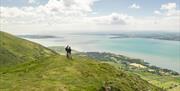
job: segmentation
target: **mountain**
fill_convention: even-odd
[[[40,45],[14,36],[0,31],[0,64],[1,62],[0,69],[0,91],[105,91],[104,88],[109,87],[112,89],[109,91],[162,91],[162,89],[155,86],[142,79],[137,75],[131,73],[125,72],[110,65],[110,64],[98,62],[91,58],[87,57],[73,56],[73,60],[68,60],[65,56],[57,54],[57,53],[47,48]]]

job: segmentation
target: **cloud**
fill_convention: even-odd
[[[21,30],[23,31],[27,29],[27,30],[32,31],[32,30],[37,31],[41,31],[37,29],[46,30],[79,30],[86,30],[90,29],[99,30],[116,30],[120,29],[129,30],[167,30],[169,29],[174,30],[178,30],[180,22],[179,21],[180,10],[178,10],[177,7],[172,6],[174,5],[167,6],[170,8],[166,8],[164,7],[170,4],[165,4],[161,5],[159,9],[155,10],[154,13],[158,15],[152,16],[137,17],[122,13],[110,13],[106,15],[102,15],[98,14],[93,15],[94,13],[98,13],[100,12],[94,12],[92,6],[93,8],[94,3],[98,1],[99,0],[50,0],[45,4],[36,6],[32,7],[33,6],[19,7],[8,7],[0,6],[0,10],[1,16],[0,24],[3,28],[1,29],[10,30],[15,30],[19,31]],[[136,8],[136,9],[140,8],[140,6],[136,4],[135,4],[130,8]]]
[[[113,24],[115,25],[119,24],[120,25],[126,25],[126,19],[127,19],[131,16],[129,16],[125,14],[113,13],[109,15],[107,15],[96,17],[98,16],[93,17],[89,17],[88,14],[91,13],[93,14],[92,7],[93,3],[98,0],[82,0],[84,1],[78,0],[60,0],[62,1],[56,0],[49,0],[49,2],[47,4],[38,6],[36,7],[29,7],[31,6],[18,8],[16,7],[10,7],[12,8],[6,7],[0,7],[1,9],[1,17],[4,18],[11,23],[15,22],[18,23],[46,23],[51,25],[52,24],[63,24],[61,23],[67,24],[71,24],[88,23],[113,25]]]
[[[162,10],[171,10],[176,9],[176,3],[168,3],[166,4],[162,4],[161,7]]]
[[[154,13],[158,15],[161,15],[161,12],[157,10],[155,10]]]
[[[160,10],[162,11],[156,10],[154,12],[155,14],[165,16],[171,17],[172,16],[180,16],[180,10],[177,9],[176,4],[177,3],[168,3],[166,4],[162,4]]]
[[[29,5],[30,4],[33,4],[37,2],[34,0],[28,0]]]
[[[98,24],[113,25],[126,25],[128,20],[132,19],[132,16],[129,16],[126,14],[112,13],[112,14],[104,16],[94,17],[90,18],[91,22],[94,21],[92,22]]]
[[[167,4],[162,4],[160,8],[158,9],[160,10],[155,10],[154,13],[159,16],[153,16],[155,17],[150,19],[152,20],[146,19],[149,21],[154,22],[154,24],[152,23],[153,24],[149,24],[149,26],[152,25],[152,27],[156,28],[159,29],[157,28],[164,30],[178,30],[179,32],[180,28],[179,26],[180,24],[180,11],[178,8],[177,10],[176,3],[165,3]]]
[[[180,10],[171,10],[167,12],[164,14],[167,16],[176,16],[180,17]]]
[[[47,4],[43,5],[40,5],[36,7],[26,6],[28,7],[2,7],[1,5],[0,9],[1,7],[1,13],[3,16],[1,17],[19,17],[28,15],[30,14],[24,14],[27,13],[33,13],[37,15],[46,16],[50,15],[67,16],[83,16],[92,11],[92,6],[95,1],[98,1],[96,0],[82,0],[84,1],[80,0],[49,0]],[[36,2],[33,0],[28,1],[32,3]]]
[[[1,15],[0,17],[5,19],[11,23],[14,21],[14,22],[23,23],[21,22],[32,23],[51,23],[55,22],[56,23],[66,23],[74,21],[78,22],[76,21],[80,18],[78,17],[84,17],[88,15],[88,14],[92,12],[92,6],[97,0],[61,0],[49,0],[45,5],[41,5],[34,7],[29,6],[23,7],[6,7],[0,6],[1,12],[0,10]]]
[[[115,13],[112,13],[110,16],[110,23],[113,24],[118,24],[125,25],[126,23],[126,22],[125,18],[122,18],[127,16],[123,15],[122,16]]]
[[[34,9],[33,7],[24,7],[20,9],[16,7],[0,7],[1,12],[1,16],[0,17],[3,18],[12,18],[19,17],[17,18],[30,16],[36,15],[34,14],[36,13],[32,12]]]
[[[131,5],[130,4],[129,8],[136,9],[140,9],[141,7],[135,3]]]

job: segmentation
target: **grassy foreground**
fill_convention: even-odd
[[[23,91],[28,89],[29,91],[33,90],[38,91],[38,90],[47,91],[51,90],[52,91],[95,91],[100,90],[103,86],[105,81],[107,81],[112,88],[117,90],[113,90],[115,91],[136,91],[134,90],[142,91],[146,91],[150,89],[152,90],[150,91],[156,91],[161,90],[156,87],[143,80],[139,77],[136,75],[131,74],[127,74],[121,71],[116,69],[108,64],[104,63],[98,63],[87,58],[83,58],[75,57],[74,60],[68,60],[63,56],[56,55],[49,58],[45,58],[40,61],[31,61],[14,67],[8,68],[1,70],[1,78],[0,87],[1,91],[3,90],[7,90],[16,91],[23,90]]]

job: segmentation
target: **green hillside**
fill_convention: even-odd
[[[16,37],[11,35],[4,32],[0,32],[0,67],[6,65],[6,66],[8,65],[20,63],[24,61],[33,60],[38,60],[38,58],[46,56],[49,56],[54,54],[56,53],[40,45],[23,39],[19,38]]]
[[[6,33],[0,32],[0,61],[1,65],[0,70],[0,91],[103,91],[104,84],[105,82],[108,84],[104,87],[110,87],[112,91],[163,91],[159,88],[150,84],[146,81],[142,79],[137,75],[130,73],[126,73],[106,63],[101,63],[87,57],[73,56],[73,60],[69,60],[64,56],[62,56],[38,44],[22,39],[13,36]]]

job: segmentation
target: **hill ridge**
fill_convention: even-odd
[[[20,63],[24,61],[31,60],[36,60],[41,56],[55,55],[57,53],[39,44],[32,42],[28,40],[19,38],[17,37],[4,32],[0,31],[0,59],[1,57],[0,66],[1,66],[13,64]]]

